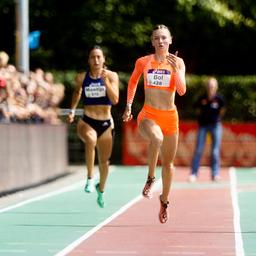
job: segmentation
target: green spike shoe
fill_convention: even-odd
[[[95,186],[97,193],[97,202],[100,207],[103,208],[105,207],[104,196],[104,192],[101,192],[99,188],[99,183]]]

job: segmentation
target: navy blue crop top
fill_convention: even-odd
[[[83,104],[86,105],[112,105],[112,104],[107,95],[106,88],[104,84],[104,81],[100,78],[94,79],[90,77],[89,72],[86,72],[86,73],[82,86],[82,94]]]

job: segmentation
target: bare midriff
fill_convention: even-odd
[[[111,106],[107,105],[87,105],[85,106],[84,107],[84,114],[94,119],[100,120],[104,120],[111,119]]]
[[[175,102],[174,104],[175,96],[175,92],[168,91],[164,90],[153,89],[149,88],[145,88],[145,100],[144,104],[147,105],[148,105],[156,109],[165,110],[169,110],[175,108]]]

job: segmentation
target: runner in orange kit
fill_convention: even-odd
[[[169,53],[169,47],[172,42],[171,34],[168,28],[164,25],[157,25],[152,32],[151,39],[152,45],[155,49],[155,53],[137,59],[133,72],[128,83],[127,96],[127,104],[123,116],[123,122],[129,121],[133,118],[131,109],[139,80],[142,74],[144,75],[144,86],[145,98],[144,105],[137,118],[137,121],[140,133],[149,141],[148,162],[148,178],[142,193],[145,198],[152,198],[152,188],[155,181],[155,170],[159,155],[161,155],[162,173],[162,192],[160,196],[160,206],[159,219],[161,223],[165,223],[169,217],[168,211],[169,199],[169,195],[174,171],[174,167],[173,163],[177,149],[178,141],[178,113],[175,104],[175,92],[177,91],[179,95],[184,95],[186,91],[185,72],[185,65],[182,59],[173,54]]]

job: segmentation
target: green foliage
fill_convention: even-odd
[[[150,37],[152,29],[155,24],[163,23],[170,27],[173,37],[173,43],[170,49],[172,52],[178,50],[181,57],[185,60],[187,71],[193,74],[242,75],[255,74],[254,64],[256,56],[255,48],[256,34],[255,24],[256,2],[252,0],[162,0],[155,1],[151,0],[104,0],[100,1],[88,0],[78,0],[74,1],[64,0],[30,0],[29,5],[29,19],[30,31],[41,30],[40,48],[29,52],[31,69],[38,67],[45,69],[72,70],[86,69],[87,59],[87,51],[93,44],[100,44],[104,47],[107,58],[107,64],[115,71],[130,72],[137,57],[152,52]],[[0,0],[0,28],[3,36],[0,42],[0,50],[6,51],[11,57],[10,62],[15,63],[15,7],[16,1]]]
[[[219,79],[220,86],[221,84],[220,90],[225,96],[227,100],[228,104],[228,109],[227,118],[232,121],[236,122],[237,121],[256,121],[256,76],[238,76],[232,77],[224,76]]]
[[[181,8],[187,12],[190,17],[191,18],[195,17],[192,13],[195,8],[197,7],[205,12],[209,12],[211,18],[216,20],[218,22],[219,26],[223,27],[227,25],[227,23],[231,23],[237,26],[242,25],[247,27],[250,28],[256,29],[256,24],[254,19],[243,15],[243,8],[239,8],[241,4],[233,0],[233,4],[230,3],[230,1],[210,0],[178,0],[179,6]]]
[[[219,87],[218,92],[223,95],[226,100],[227,104],[227,110],[225,115],[224,120],[231,122],[239,122],[256,121],[256,76],[217,76]],[[209,76],[199,76],[190,74],[186,76],[187,86],[187,92],[184,97],[180,97],[179,105],[180,113],[181,117],[185,119],[195,119],[195,113],[192,107],[192,103],[204,92],[204,87],[206,80]]]

